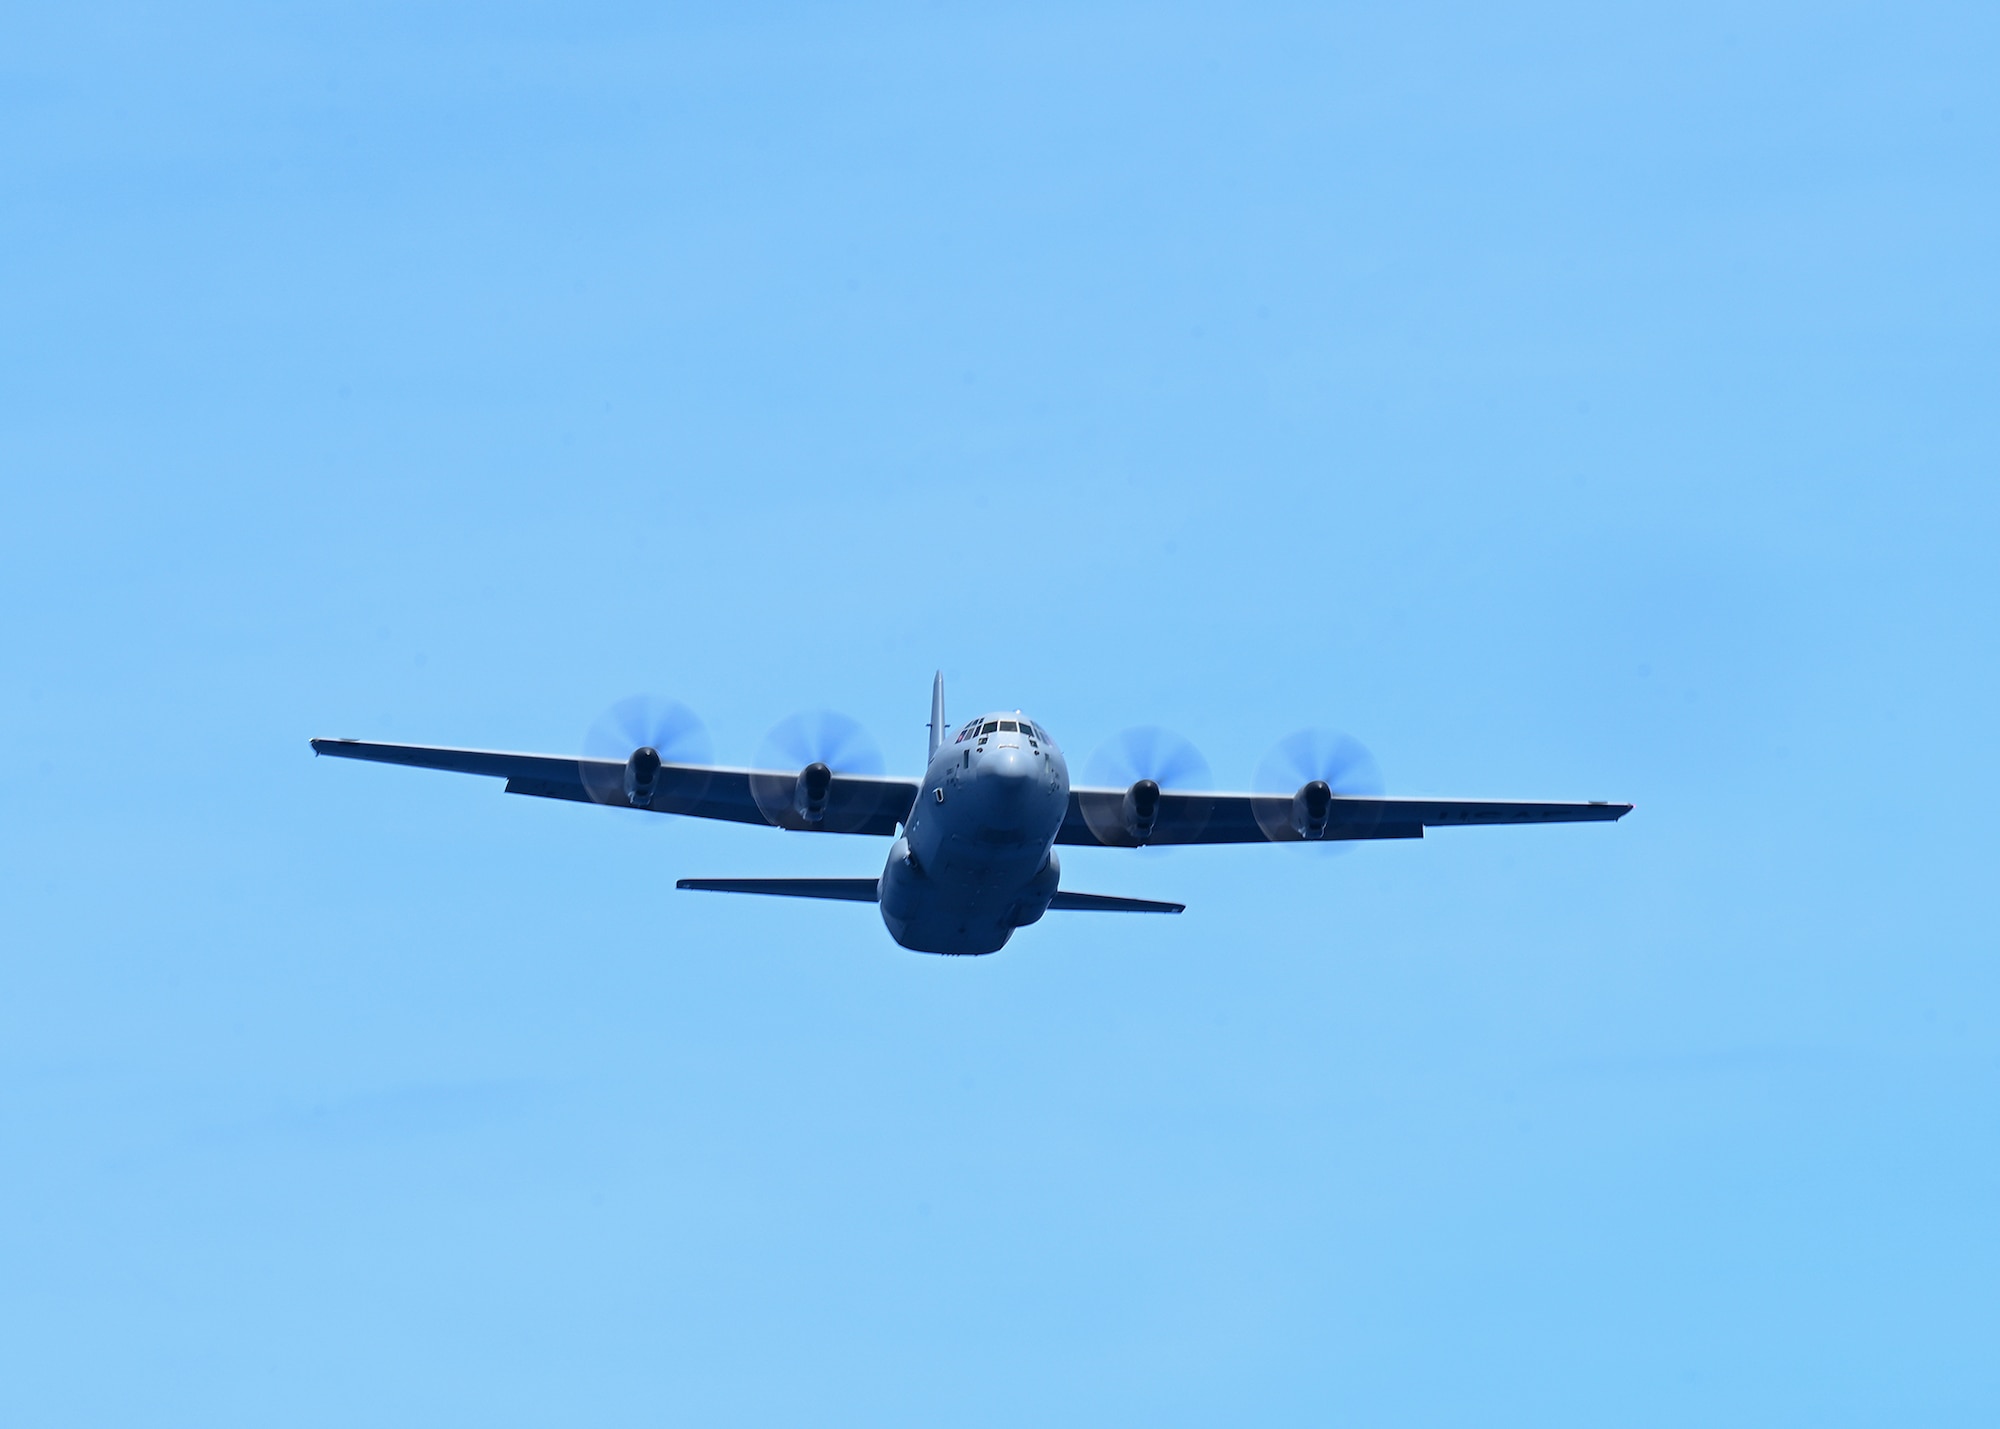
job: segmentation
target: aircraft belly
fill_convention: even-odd
[[[1067,804],[1066,789],[1024,806],[1017,800],[1003,804],[981,798],[976,786],[949,790],[945,803],[922,805],[892,854],[883,878],[880,904],[883,920],[898,942],[913,950],[952,954],[982,954],[1000,950],[1016,928],[1038,920],[1058,882],[1058,867],[1050,846]]]
[[[1008,916],[1018,899],[1018,890],[989,885],[933,882],[904,870],[892,869],[883,880],[880,910],[885,924],[898,942],[911,950],[947,954],[982,954],[998,951],[1010,938],[1015,923]]]

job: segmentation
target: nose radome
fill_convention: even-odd
[[[1025,782],[1035,778],[1035,768],[1026,752],[1017,748],[1003,746],[987,752],[983,762],[982,775],[993,779],[997,782]]]
[[[984,787],[996,813],[1001,809],[1025,808],[1038,785],[1039,771],[1037,763],[1026,751],[1002,747],[988,751],[983,760],[979,780]]]

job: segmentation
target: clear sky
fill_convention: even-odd
[[[2000,1418],[2000,984],[1993,915],[2000,335],[2000,13],[1991,4],[1131,6],[15,5],[0,20],[0,1420],[11,1425],[1990,1425]],[[799,708],[845,710],[913,774],[938,667],[955,717],[1017,705],[1050,727],[1077,764],[1125,725],[1170,725],[1235,786],[1288,730],[1327,724],[1366,741],[1393,792],[1635,801],[1621,825],[1450,832],[1330,858],[1275,847],[1068,855],[1070,886],[1187,902],[1181,919],[1054,914],[989,960],[904,953],[868,908],[674,893],[676,875],[874,874],[885,846],[506,798],[489,781],[312,759],[315,734],[568,752],[620,696],[650,691],[694,705],[727,760]]]

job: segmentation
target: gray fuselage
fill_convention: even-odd
[[[930,760],[921,790],[901,836],[896,839],[879,885],[879,909],[896,942],[915,951],[950,954],[986,954],[1002,949],[1015,929],[1041,918],[1059,885],[1059,865],[1052,846],[1068,807],[1069,777],[1064,755],[1039,725],[1015,712],[985,715],[944,740]]]

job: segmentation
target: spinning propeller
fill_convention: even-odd
[[[1366,827],[1350,818],[1343,820],[1332,838],[1328,838],[1335,795],[1365,796],[1380,795],[1384,787],[1378,765],[1366,747],[1352,737],[1334,730],[1307,728],[1285,737],[1268,753],[1258,767],[1255,788],[1259,793],[1292,795],[1289,806],[1257,807],[1257,820],[1269,839],[1288,842],[1304,840],[1323,849],[1344,850],[1349,840],[1339,836],[1340,830]]]
[[[596,802],[650,808],[658,788],[658,777],[663,764],[706,766],[712,762],[712,748],[705,726],[686,704],[652,695],[635,695],[615,703],[594,721],[584,740],[585,761],[579,765],[585,787]],[[676,802],[698,800],[706,781],[698,775],[695,783],[679,782],[675,788]]]
[[[1093,833],[1103,842],[1146,844],[1156,824],[1162,790],[1178,793],[1207,789],[1211,783],[1209,765],[1194,745],[1178,734],[1154,725],[1122,730],[1095,750],[1086,766],[1086,785],[1125,791],[1122,799],[1085,798],[1081,810]],[[1192,828],[1186,819],[1177,819],[1176,832],[1191,838],[1207,820],[1205,806]]]
[[[772,728],[760,744],[750,783],[753,799],[768,822],[782,826],[799,822],[836,833],[857,826],[874,812],[873,804],[860,800],[844,809],[830,799],[834,775],[880,775],[884,767],[880,751],[858,722],[830,710],[816,710],[794,714]]]

